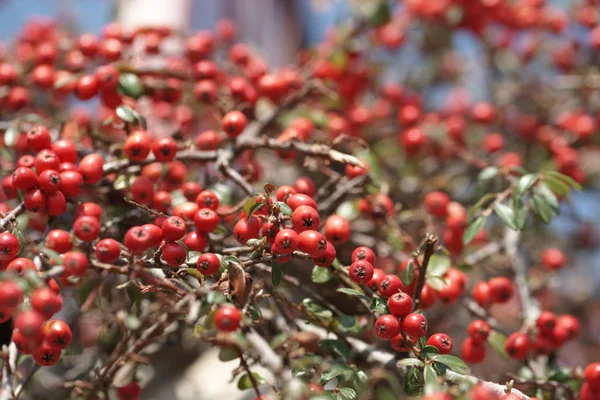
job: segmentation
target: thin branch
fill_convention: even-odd
[[[0,220],[0,231],[4,231],[8,225],[16,220],[18,216],[24,212],[25,211],[25,207],[23,202],[21,202],[1,219]]]
[[[420,270],[418,279],[415,288],[413,301],[414,305],[414,310],[418,309],[420,305],[420,299],[421,293],[425,283],[427,268],[432,255],[435,253],[437,241],[437,237],[428,233],[425,243],[424,255]]]

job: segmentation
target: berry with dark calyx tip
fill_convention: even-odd
[[[99,235],[101,228],[98,219],[88,216],[81,216],[74,221],[73,227],[73,231],[75,236],[80,240],[84,242],[91,242],[97,239]]]
[[[277,201],[283,202],[287,202],[287,199],[292,195],[297,193],[296,189],[293,187],[288,185],[284,185],[279,187],[278,187],[276,191],[276,197]]]
[[[26,271],[30,270],[33,271],[37,271],[35,264],[32,260],[25,258],[16,258],[11,261],[6,268],[6,271],[21,275],[24,275]]]
[[[106,238],[99,241],[95,246],[95,254],[97,259],[101,262],[108,263],[112,263],[118,259],[121,253],[121,249],[119,243],[115,240],[110,238]]]
[[[557,322],[557,318],[555,314],[549,311],[542,311],[536,321],[536,325],[540,332],[546,335],[551,335],[555,327]]]
[[[291,229],[282,229],[276,235],[273,243],[273,247],[276,247],[280,253],[285,254],[290,254],[294,252],[298,248],[299,244],[299,240],[298,233]]]
[[[219,206],[219,199],[214,192],[208,190],[204,190],[196,197],[195,201],[197,205],[201,208],[208,208],[213,210],[217,210]]]
[[[85,253],[77,251],[72,251],[62,254],[61,257],[65,270],[65,276],[83,276],[87,271],[88,266],[89,262],[88,258]]]
[[[48,130],[45,126],[39,125],[27,131],[27,143],[30,149],[35,152],[38,152],[44,149],[47,149],[51,147],[52,142],[50,134]]]
[[[365,246],[361,246],[356,248],[353,252],[351,257],[353,262],[359,260],[365,260],[371,263],[371,264],[375,264],[375,254],[371,248]]]
[[[204,253],[200,255],[196,262],[196,267],[201,274],[205,275],[213,275],[219,271],[220,265],[220,260],[218,256],[212,253]]]
[[[146,230],[149,234],[149,239],[148,243],[150,248],[158,247],[161,243],[163,241],[163,237],[164,235],[162,229],[157,226],[153,224],[144,224],[143,226],[142,224],[142,229]]]
[[[494,277],[488,282],[489,288],[490,299],[495,303],[504,303],[508,301],[512,296],[514,292],[514,288],[512,282],[508,278],[502,277]]]
[[[39,288],[32,293],[30,297],[31,304],[33,309],[40,313],[44,318],[46,320],[50,318],[62,308],[63,304],[62,298],[49,288]]]
[[[151,141],[148,135],[145,131],[135,131],[128,137],[124,144],[123,151],[131,161],[136,162],[141,162],[145,160],[150,152],[151,148]]]
[[[415,338],[419,338],[425,336],[427,332],[428,326],[427,320],[423,314],[417,313],[413,313],[406,316],[402,321],[402,330],[409,336]]]
[[[195,214],[193,218],[194,222],[197,232],[204,233],[208,233],[212,232],[216,229],[219,224],[220,220],[218,215],[213,209],[209,208],[200,208]]]
[[[234,138],[241,134],[246,127],[247,123],[247,119],[245,115],[239,111],[235,110],[227,113],[223,118],[221,123],[223,131],[229,136],[227,137]]]
[[[369,262],[365,260],[357,260],[350,265],[348,272],[350,279],[354,282],[364,284],[368,283],[372,279],[374,271],[373,265]]]
[[[326,238],[322,234],[317,231],[313,230],[308,230],[301,232],[298,236],[298,246],[299,250],[308,254],[313,258],[317,258],[321,256],[325,253],[327,245]]]
[[[162,251],[162,258],[164,262],[173,267],[177,267],[185,262],[187,258],[187,252],[184,246],[177,242],[168,242],[163,245]]]
[[[195,182],[185,182],[185,183],[181,185],[181,191],[188,201],[194,201],[197,197],[202,191],[203,190],[201,185]]]
[[[446,354],[450,353],[453,347],[453,343],[451,339],[447,334],[443,333],[438,333],[431,335],[426,344],[437,348],[440,354]]]
[[[183,239],[183,243],[186,245],[189,250],[201,252],[205,249],[207,242],[206,236],[202,234],[195,231],[193,231],[186,234]]]
[[[50,343],[45,342],[33,352],[33,357],[36,363],[41,366],[50,366],[55,365],[58,361],[62,353],[61,349],[50,344]]]
[[[66,348],[70,343],[72,339],[72,333],[69,325],[64,322],[60,320],[50,320],[44,325],[43,332],[44,340],[51,345],[60,349]]]
[[[33,212],[38,212],[43,211],[46,207],[46,196],[42,191],[37,189],[33,189],[26,194],[23,200],[24,206],[26,210]]]
[[[568,315],[562,315],[558,316],[556,323],[556,328],[560,327],[568,332],[568,340],[573,339],[579,335],[581,329],[579,321],[572,315],[566,314]]]
[[[490,325],[486,321],[482,320],[475,320],[470,323],[467,330],[468,335],[472,338],[474,342],[479,343],[485,343],[490,333],[491,329]]]
[[[296,208],[293,212],[291,217],[294,230],[299,233],[306,230],[315,230],[319,229],[320,223],[320,218],[317,210],[309,206],[303,205]]]
[[[141,254],[149,248],[150,244],[150,235],[148,231],[143,229],[141,226],[137,226],[131,228],[126,232],[123,243],[131,253],[136,254]]]
[[[152,147],[152,151],[157,161],[164,162],[172,161],[175,157],[177,152],[177,144],[173,138],[169,137],[165,137],[157,140],[153,143]]]
[[[56,154],[52,150],[46,149],[42,149],[36,156],[34,162],[34,166],[38,175],[47,170],[59,170],[60,166],[60,161]]]
[[[346,243],[350,239],[351,231],[350,222],[346,218],[336,215],[331,215],[326,221],[324,227],[324,233],[328,241],[329,241],[335,245]]]
[[[15,329],[12,333],[12,340],[21,354],[30,354],[34,351],[42,344],[44,339],[43,336],[33,337],[35,338],[30,338],[23,336],[21,332]],[[0,308],[0,316],[2,312]]]
[[[185,221],[181,218],[176,216],[171,216],[164,221],[162,225],[163,237],[165,240],[172,241],[180,240],[185,234],[187,229]]]
[[[19,167],[12,173],[12,184],[16,190],[20,190],[27,191],[32,189],[36,187],[39,182],[38,177],[34,171],[30,168],[26,167]]]
[[[377,336],[383,339],[391,340],[397,336],[401,331],[399,319],[394,316],[390,314],[380,316],[375,323],[374,330]]]
[[[530,341],[529,337],[525,333],[517,332],[510,335],[507,339],[505,343],[505,350],[508,355],[512,358],[517,360],[521,360],[525,358],[528,354],[530,345]]]
[[[0,234],[0,261],[9,261],[14,259],[19,253],[20,245],[18,238],[10,232],[4,232]]]
[[[385,273],[382,269],[378,268],[374,268],[373,275],[371,279],[366,284],[366,286],[370,288],[373,291],[377,291],[378,289],[379,284],[386,274]]]
[[[403,318],[410,314],[412,310],[413,304],[412,298],[407,294],[403,292],[398,292],[389,297],[388,302],[388,308],[391,314],[399,318]]]
[[[403,285],[401,280],[398,276],[390,274],[386,274],[380,282],[378,286],[379,293],[384,297],[389,298],[403,289]]]
[[[319,257],[313,258],[313,262],[318,266],[323,267],[328,267],[332,265],[335,260],[337,255],[335,247],[329,242],[327,242],[326,251]]]
[[[214,318],[215,324],[218,330],[225,332],[232,332],[238,329],[241,324],[242,314],[239,309],[235,307],[226,305],[219,308],[215,314]]]
[[[96,153],[85,155],[78,165],[78,171],[83,178],[84,183],[92,185],[100,181],[103,175],[103,171],[104,161],[101,155]]]
[[[485,344],[475,342],[471,337],[467,337],[463,342],[461,348],[461,355],[462,359],[466,362],[475,364],[480,363],[484,360],[486,351],[485,350]]]

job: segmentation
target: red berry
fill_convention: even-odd
[[[200,133],[196,138],[196,146],[201,150],[215,150],[220,148],[223,140],[221,136],[217,131],[212,130],[208,130]]]
[[[81,189],[83,182],[83,176],[79,172],[72,170],[74,171],[64,171],[59,174],[60,179],[59,190],[67,197],[77,197],[81,193]]]
[[[152,151],[157,161],[164,162],[170,161],[174,159],[176,155],[177,151],[177,144],[173,138],[169,137],[165,137],[157,140],[153,143]]]
[[[30,190],[34,188],[38,185],[38,177],[35,172],[31,169],[27,167],[19,167],[12,173],[12,185],[15,189],[26,191]]]
[[[486,321],[482,320],[475,320],[470,323],[467,329],[468,335],[472,338],[474,342],[479,343],[485,343],[489,335],[491,330],[490,325]]]
[[[20,303],[23,297],[23,291],[20,286],[11,280],[8,280],[0,282],[0,302],[2,309],[13,309],[17,307]]]
[[[16,258],[11,261],[6,268],[6,272],[11,272],[19,275],[23,275],[27,270],[38,271],[33,261],[29,259],[20,257],[22,258]],[[0,303],[3,304],[5,303]]]
[[[215,314],[214,319],[216,325],[218,330],[226,332],[231,332],[237,330],[241,324],[242,314],[239,309],[232,306],[221,306]]]
[[[508,301],[512,296],[514,292],[514,288],[512,282],[508,278],[502,277],[494,277],[488,282],[489,288],[489,292],[491,300],[495,303],[504,303]]]
[[[245,115],[241,112],[236,110],[228,112],[223,118],[221,123],[223,131],[231,138],[237,137],[245,128],[247,124],[247,119]]]
[[[101,155],[93,153],[85,156],[80,162],[78,166],[78,171],[83,178],[84,183],[92,185],[97,183],[102,178],[103,174],[103,169],[104,161]]]
[[[259,219],[254,216],[249,217],[251,218],[244,218],[238,221],[234,227],[233,231],[233,235],[236,240],[241,244],[245,244],[248,240],[257,238],[259,236],[260,228],[261,228]]]
[[[491,299],[489,285],[487,282],[477,282],[474,287],[472,293],[473,298],[480,306],[485,308],[491,304]]]
[[[480,363],[484,360],[485,356],[485,347],[483,344],[475,342],[471,337],[467,337],[463,342],[461,348],[461,353],[462,359],[466,362],[475,364]]]
[[[371,264],[375,264],[375,254],[371,248],[365,246],[361,246],[356,248],[353,252],[351,257],[353,262],[359,260],[365,260],[371,263]]]
[[[97,239],[99,235],[100,231],[100,225],[98,219],[90,216],[81,216],[74,221],[73,227],[73,231],[75,236],[80,240],[86,242],[91,242]]]
[[[544,251],[542,255],[542,262],[544,266],[551,270],[556,270],[560,269],[565,266],[567,260],[565,254],[561,250],[554,248],[549,248]]]
[[[83,75],[77,79],[74,93],[78,99],[83,100],[87,100],[92,98],[98,93],[99,87],[97,78],[93,75]]]
[[[46,206],[46,196],[42,191],[37,189],[32,189],[34,190],[29,191],[24,198],[24,205],[26,210],[33,212],[39,212],[45,210]]]
[[[401,279],[395,275],[389,274],[384,276],[384,277],[380,282],[378,287],[379,293],[383,296],[388,298],[392,296],[402,290],[403,286]]]
[[[297,193],[301,193],[311,197],[313,197],[316,191],[316,188],[314,183],[311,178],[305,177],[299,177],[295,182],[294,187]]]
[[[43,336],[39,336],[34,338],[28,338],[22,335],[21,331],[15,330],[12,334],[12,340],[15,344],[20,353],[25,354],[30,354],[38,348],[43,342]],[[0,317],[2,312],[0,309]]]
[[[529,351],[530,341],[529,337],[525,334],[520,332],[516,332],[508,337],[505,343],[505,350],[508,355],[512,358],[517,360],[521,360],[525,358]]]
[[[346,243],[350,239],[351,229],[349,221],[345,218],[337,215],[331,215],[326,221],[324,227],[324,233],[328,241],[336,245]]]
[[[36,363],[41,366],[50,366],[55,365],[58,361],[60,357],[62,352],[60,348],[53,346],[45,341],[44,343],[33,352],[33,357]]]
[[[596,362],[588,365],[585,369],[584,373],[585,381],[589,384],[591,391],[600,391],[600,362]]]
[[[366,284],[373,278],[374,268],[372,264],[365,260],[357,260],[350,265],[348,272],[349,276],[351,280],[357,283],[361,283]]]
[[[282,229],[276,235],[273,243],[273,247],[277,249],[280,253],[285,254],[290,254],[294,252],[298,248],[299,244],[299,240],[298,233],[291,229]]]
[[[21,312],[15,317],[14,322],[14,328],[20,331],[23,336],[30,338],[40,337],[42,334],[41,330],[44,322],[43,316],[37,311],[31,310]]]
[[[315,230],[319,229],[320,223],[320,218],[318,212],[313,208],[309,206],[303,205],[296,208],[293,212],[291,217],[293,226],[296,231],[300,233],[306,230]]]
[[[9,261],[13,259],[18,255],[20,247],[19,241],[17,237],[9,232],[0,233],[0,261]]]
[[[62,298],[49,288],[41,288],[35,290],[31,295],[30,299],[32,308],[41,314],[45,320],[50,318],[62,308],[63,304]]]
[[[65,139],[61,139],[51,144],[52,151],[58,156],[62,163],[66,162],[75,164],[77,160],[77,149],[75,145],[71,140]]]
[[[332,265],[336,258],[337,254],[335,247],[329,242],[327,242],[326,249],[324,253],[320,256],[316,258],[313,258],[313,262],[318,266],[323,267],[328,267]]]
[[[204,190],[196,197],[195,201],[197,205],[201,208],[208,208],[216,211],[219,206],[219,200],[214,192],[208,190]]]
[[[276,192],[276,197],[277,201],[286,202],[288,198],[292,195],[297,193],[296,189],[294,187],[287,185],[283,185],[278,188]]]
[[[323,255],[326,250],[327,242],[325,238],[322,234],[317,231],[311,230],[307,230],[302,232],[298,235],[298,244],[299,250],[308,254],[313,258],[317,258]]]
[[[429,213],[435,216],[440,217],[445,217],[447,214],[447,209],[450,199],[448,195],[444,193],[440,192],[431,192],[425,196],[424,202],[425,206]]]
[[[398,292],[389,297],[388,302],[388,308],[391,314],[399,318],[403,318],[410,314],[412,310],[413,304],[412,298],[404,292]]]
[[[427,321],[424,315],[419,313],[413,313],[406,316],[402,321],[402,330],[409,336],[415,338],[419,338],[426,335],[427,331],[428,325]]]
[[[60,161],[56,155],[52,150],[46,149],[42,149],[36,156],[34,162],[34,166],[38,175],[47,170],[59,170],[60,166]]]
[[[197,232],[203,233],[207,233],[212,232],[216,229],[219,224],[220,220],[218,214],[213,209],[209,208],[200,208],[195,214],[193,218],[194,222]]]
[[[84,276],[87,270],[89,263],[88,257],[84,253],[76,251],[73,251],[62,254],[61,257],[65,270],[65,276]]]
[[[71,250],[72,246],[71,235],[66,231],[58,229],[50,231],[46,237],[45,242],[45,246],[61,254]]]
[[[140,384],[134,381],[122,387],[117,388],[117,393],[119,400],[137,400],[140,398],[141,390]]]
[[[204,253],[198,258],[196,263],[196,267],[201,274],[206,275],[212,275],[218,272],[220,265],[220,261],[219,257],[212,253]]]
[[[379,284],[384,277],[385,273],[382,269],[378,268],[374,268],[373,275],[370,281],[366,283],[366,286],[370,288],[371,290],[375,291],[379,290],[378,289]]]
[[[183,243],[187,246],[189,250],[201,252],[205,249],[207,241],[206,236],[202,234],[195,231],[187,233],[183,239]]]
[[[44,149],[49,149],[51,146],[51,138],[50,134],[48,130],[45,126],[39,125],[27,131],[27,143],[30,149],[35,152],[38,152]]]
[[[399,320],[394,316],[390,314],[386,314],[381,316],[376,320],[374,328],[376,335],[381,338],[385,339],[390,340],[394,338],[400,334],[401,329]]]
[[[151,142],[149,137],[147,133],[143,131],[136,131],[131,134],[127,139],[124,144],[123,150],[127,157],[134,162],[141,162],[145,160],[150,152],[151,146]]]
[[[289,206],[293,210],[303,205],[309,206],[317,210],[319,209],[314,199],[311,198],[311,197],[301,193],[297,193],[289,196],[286,201]]]
[[[181,239],[185,234],[187,229],[185,221],[181,218],[176,216],[171,216],[166,219],[162,224],[163,238],[169,241],[176,241]]]
[[[553,332],[557,322],[557,318],[555,314],[549,311],[542,311],[537,320],[536,321],[536,325],[542,334],[547,335],[551,335]]]
[[[43,330],[44,340],[52,346],[57,348],[62,349],[66,348],[70,343],[72,339],[72,333],[70,327],[64,322],[60,320],[49,320],[45,325]]]
[[[173,267],[177,267],[185,262],[187,258],[187,252],[184,246],[177,242],[168,242],[163,246],[162,253],[162,258],[164,262]]]
[[[437,348],[440,354],[446,354],[450,353],[453,347],[453,343],[451,339],[447,334],[443,333],[436,333],[431,336],[427,341],[427,345],[433,346],[433,347]]]
[[[98,242],[95,247],[95,254],[97,259],[102,262],[108,263],[112,263],[118,259],[121,253],[121,249],[119,243],[115,240],[110,238],[106,238]]]
[[[560,327],[564,329],[568,332],[568,339],[573,339],[579,335],[580,331],[580,324],[578,320],[574,316],[570,315],[562,315],[557,318],[556,327]]]
[[[46,202],[47,208],[47,212],[49,216],[57,216],[61,215],[65,213],[67,208],[67,205],[65,197],[61,191],[58,191],[47,195]]]
[[[150,233],[146,230],[139,226],[137,226],[129,229],[125,235],[124,240],[124,244],[127,249],[134,254],[141,254],[147,250],[150,246]]]

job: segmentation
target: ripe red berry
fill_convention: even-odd
[[[223,131],[231,138],[237,137],[245,128],[247,124],[247,118],[242,112],[235,110],[227,113],[223,118],[221,123]]]
[[[34,162],[34,166],[38,175],[39,175],[46,170],[59,170],[60,166],[60,160],[52,150],[46,149],[42,149],[36,156]]]
[[[472,338],[474,342],[479,343],[485,343],[489,335],[491,330],[490,325],[486,321],[482,320],[473,320],[469,325],[467,330],[468,335]]]
[[[74,221],[73,227],[73,231],[75,236],[80,240],[86,242],[91,242],[97,239],[99,235],[100,231],[100,225],[98,219],[90,216],[81,216]]]
[[[298,244],[299,250],[308,254],[313,258],[317,258],[323,255],[326,250],[327,242],[325,238],[322,234],[317,231],[311,230],[307,230],[302,232],[298,235]]]
[[[92,185],[100,181],[103,175],[103,170],[104,160],[100,154],[93,153],[85,156],[80,162],[78,166],[78,171],[83,178],[84,183]]]
[[[164,262],[173,267],[177,267],[185,262],[187,258],[187,252],[184,246],[177,242],[168,242],[164,244],[162,251],[162,258]]]
[[[98,92],[99,86],[96,76],[92,75],[83,75],[77,79],[74,92],[77,97],[81,100],[88,100],[95,96]]]
[[[58,191],[47,195],[46,200],[47,212],[49,216],[57,216],[61,215],[65,213],[67,208],[67,205],[65,197],[61,191]]]
[[[386,314],[381,316],[376,320],[374,328],[376,334],[379,338],[390,340],[394,338],[400,334],[401,329],[399,320],[394,316],[390,314]]]
[[[311,197],[301,193],[297,193],[289,196],[286,201],[289,206],[293,210],[303,205],[309,206],[317,210],[319,209],[314,199],[311,198]]]
[[[494,277],[488,282],[489,288],[489,292],[491,300],[495,303],[504,303],[508,301],[512,296],[514,292],[514,288],[512,282],[508,278],[502,277]]]
[[[33,189],[27,193],[23,200],[24,204],[26,210],[33,212],[39,212],[45,210],[46,206],[46,196],[42,191],[37,189]]]
[[[546,335],[550,335],[552,334],[557,323],[557,318],[555,314],[549,311],[542,311],[537,320],[536,321],[536,325],[542,334]]]
[[[220,260],[218,256],[212,253],[203,253],[197,260],[196,267],[201,274],[206,275],[212,275],[218,272],[220,265]]]
[[[41,330],[44,322],[44,318],[38,311],[32,310],[28,310],[19,313],[14,320],[14,328],[20,331],[23,336],[30,338],[40,337],[42,334]]]
[[[65,276],[83,276],[87,271],[88,266],[89,262],[88,258],[85,253],[80,252],[76,251],[71,251],[61,255],[61,259],[62,259],[65,270]]]
[[[157,161],[164,162],[172,161],[175,157],[177,152],[177,144],[173,138],[169,137],[165,137],[157,140],[153,143],[152,147],[152,151]]]
[[[580,323],[574,316],[566,314],[568,315],[561,315],[557,318],[556,325],[557,328],[562,328],[568,332],[568,339],[573,339],[579,335],[580,331]]]
[[[588,365],[585,369],[584,374],[585,380],[589,385],[591,390],[597,392],[595,391],[600,391],[600,362],[596,362]]]
[[[214,318],[215,324],[218,330],[226,332],[231,332],[237,330],[241,324],[242,314],[239,309],[232,306],[221,306],[215,314]]]
[[[72,246],[71,235],[66,231],[59,229],[55,229],[50,231],[46,237],[45,242],[45,246],[61,254],[71,250]]]
[[[529,337],[525,333],[517,332],[510,335],[507,339],[505,343],[505,350],[508,355],[512,358],[517,360],[521,360],[525,358],[528,354],[530,345],[530,341]]]
[[[9,261],[13,259],[18,255],[20,247],[19,241],[17,237],[9,232],[0,233],[0,261]]]
[[[73,170],[71,171],[62,171],[59,175],[60,179],[59,190],[67,197],[77,197],[81,193],[81,189],[83,182],[83,176],[78,172]]]
[[[220,220],[218,214],[213,209],[209,208],[200,208],[195,214],[193,218],[194,222],[197,232],[204,233],[208,233],[212,232],[216,229],[219,224]]]
[[[395,275],[389,274],[384,276],[380,282],[378,287],[379,293],[383,296],[388,298],[392,296],[402,290],[403,286],[401,279]]]
[[[551,270],[556,270],[560,269],[565,266],[567,260],[565,254],[561,250],[554,248],[549,248],[544,251],[542,255],[542,262],[545,267]]]
[[[249,217],[251,218],[243,218],[238,221],[234,227],[233,231],[233,235],[236,240],[241,244],[246,244],[247,240],[258,238],[261,226],[259,219],[254,216]]]
[[[117,393],[119,400],[137,400],[140,398],[141,390],[139,383],[134,381],[127,384],[127,385],[117,388]]]
[[[124,244],[131,253],[136,254],[140,254],[144,252],[149,248],[150,244],[150,235],[148,231],[139,226],[137,226],[129,229],[125,235],[124,240]]]
[[[489,286],[488,282],[479,281],[474,287],[472,293],[473,298],[478,304],[480,306],[485,308],[491,304],[491,300]]]
[[[49,320],[45,325],[43,331],[44,340],[52,346],[57,348],[62,349],[66,348],[70,343],[72,339],[72,333],[70,327],[64,321],[58,320]]]
[[[208,130],[200,133],[196,138],[196,146],[201,150],[215,150],[220,148],[223,140],[221,136],[217,131],[212,130]]]
[[[351,258],[353,262],[359,260],[365,260],[371,263],[371,264],[375,264],[375,254],[371,248],[364,246],[360,246],[355,249],[352,254]]]
[[[109,238],[100,240],[95,247],[95,254],[97,259],[102,262],[108,263],[112,263],[118,259],[121,253],[121,249],[119,244],[116,240]]]
[[[447,209],[450,199],[448,195],[444,193],[440,192],[431,192],[426,195],[424,201],[425,206],[429,213],[435,216],[440,217],[445,217],[447,214]]]
[[[66,139],[61,139],[51,144],[51,148],[54,153],[58,156],[62,163],[68,162],[69,163],[76,163],[77,159],[77,149],[74,142],[70,140]]]
[[[0,282],[0,304],[3,309],[13,309],[17,307],[20,303],[23,297],[23,291],[18,284],[11,280],[8,280]]]
[[[60,357],[62,352],[60,348],[53,346],[45,341],[44,343],[33,352],[33,357],[36,363],[41,366],[50,366],[55,365],[58,361]]]
[[[41,314],[45,320],[50,318],[62,308],[63,304],[62,298],[49,288],[39,288],[34,291],[31,295],[30,299],[32,308]]]
[[[183,239],[183,243],[187,246],[189,250],[201,252],[205,249],[207,241],[206,236],[202,234],[195,231],[187,233]]]
[[[208,208],[216,211],[219,206],[219,200],[215,193],[209,190],[204,190],[196,197],[195,201],[197,205],[201,208]]]
[[[379,284],[384,277],[385,273],[382,269],[378,268],[374,268],[373,275],[370,281],[366,283],[367,287],[374,291],[377,291],[378,289]]]
[[[406,316],[402,321],[402,330],[409,336],[413,338],[419,338],[426,335],[428,327],[427,321],[424,315],[419,313],[413,313]]]
[[[337,254],[335,247],[329,242],[327,242],[325,251],[320,257],[313,258],[313,262],[318,266],[323,267],[328,267],[332,265],[336,258]]]
[[[437,348],[440,354],[446,354],[450,353],[453,347],[453,343],[451,339],[447,334],[443,333],[436,333],[431,336],[427,341],[427,345],[433,346],[433,347]]]
[[[171,216],[166,219],[162,224],[163,238],[169,241],[176,241],[181,239],[185,234],[187,229],[185,221],[181,218],[176,216]]]
[[[480,363],[484,360],[486,351],[484,344],[475,342],[471,337],[467,337],[463,342],[461,348],[461,355],[462,359],[466,362],[475,364]]]
[[[346,243],[350,239],[351,229],[349,221],[345,218],[337,215],[331,215],[326,221],[324,227],[324,233],[328,241],[329,241],[335,245]]]
[[[124,144],[123,150],[127,157],[134,162],[141,162],[145,160],[150,152],[151,148],[151,141],[147,133],[143,131],[135,131],[128,137]]]
[[[410,314],[412,310],[413,304],[412,298],[407,294],[403,292],[398,292],[389,297],[388,302],[388,308],[391,314],[399,318],[403,318]]]
[[[280,253],[285,254],[290,254],[297,250],[299,244],[299,240],[298,233],[291,229],[282,229],[276,234],[273,244],[273,248],[276,248]]]
[[[38,177],[35,172],[31,169],[27,167],[19,167],[12,173],[12,184],[15,189],[26,191],[30,190],[34,188],[38,185]]]
[[[44,149],[49,149],[51,146],[51,138],[50,134],[48,130],[45,126],[39,125],[27,131],[27,143],[30,149],[35,152],[38,152]]]
[[[320,223],[320,218],[317,210],[309,206],[303,205],[296,208],[293,212],[291,217],[293,226],[295,230],[299,233],[308,230],[315,230],[319,229]]]
[[[348,272],[350,279],[355,282],[365,284],[369,282],[373,278],[374,268],[372,264],[365,260],[357,260],[350,265]]]

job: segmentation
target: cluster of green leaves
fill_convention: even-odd
[[[469,222],[463,236],[463,243],[468,244],[482,230],[491,211],[509,228],[515,230],[523,230],[531,211],[546,224],[550,222],[553,217],[558,215],[560,211],[559,197],[564,197],[573,189],[581,190],[581,186],[571,178],[561,173],[554,171],[545,171],[540,173],[527,173],[521,176],[512,188],[512,197],[509,202],[504,203],[501,195],[497,193],[488,193],[481,197],[469,211]],[[499,171],[497,167],[486,167],[479,175],[478,181],[484,182],[496,177]]]

